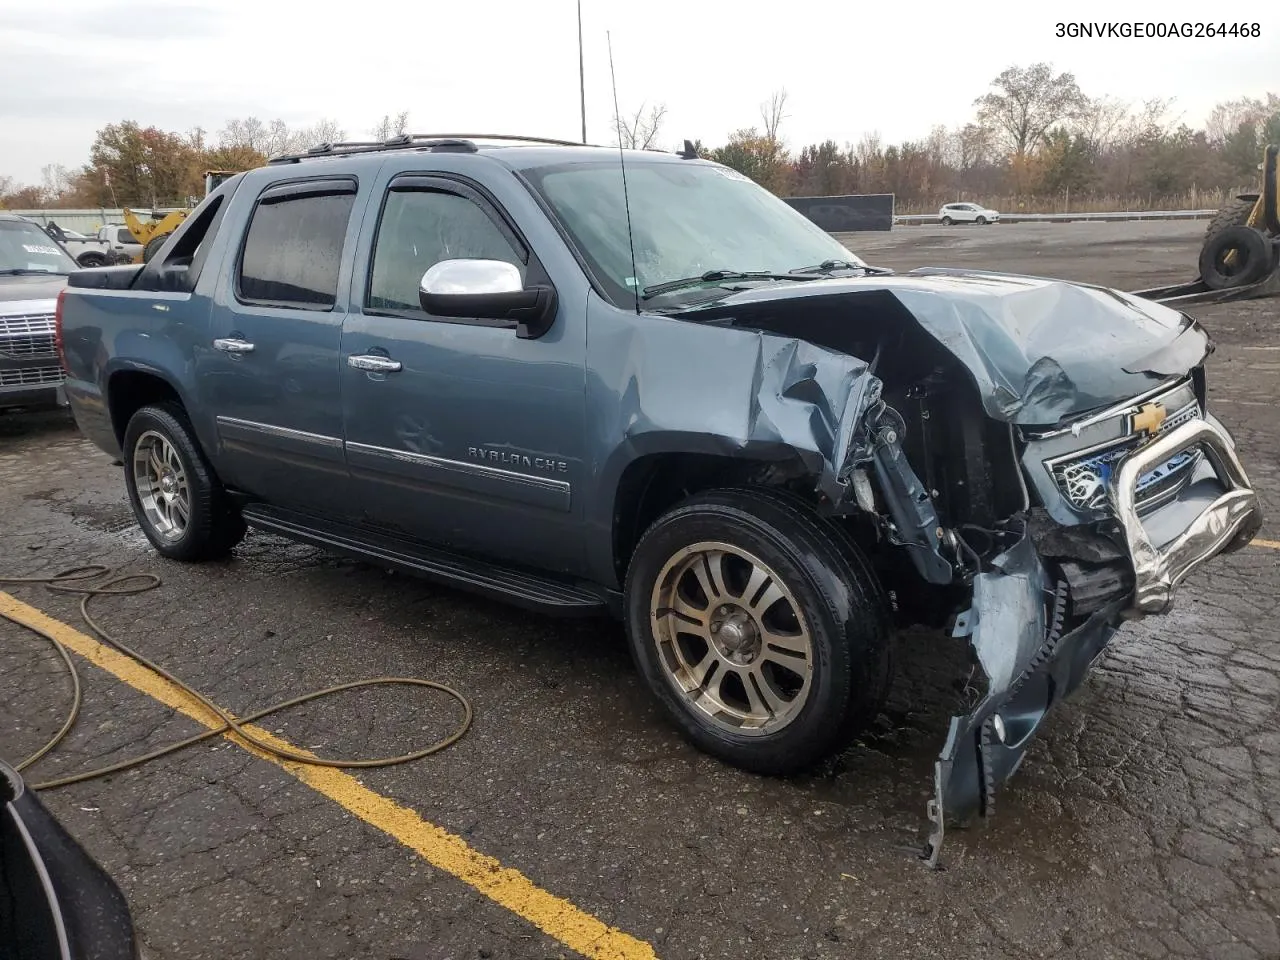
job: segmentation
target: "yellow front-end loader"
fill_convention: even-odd
[[[169,236],[185,220],[191,209],[175,210],[161,216],[154,215],[145,219],[130,209],[124,208],[123,214],[126,227],[135,240],[144,247],[142,252],[134,258],[134,262],[147,263]],[[227,179],[235,175],[238,171],[211,171],[204,172],[204,195],[207,196]]]
[[[1189,283],[1137,291],[1135,295],[1172,306],[1259,298],[1280,295],[1280,170],[1276,161],[1280,147],[1268,145],[1264,153],[1261,193],[1240,195],[1222,207],[1207,228],[1199,259],[1199,278]]]

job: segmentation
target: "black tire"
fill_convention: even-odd
[[[86,253],[81,255],[77,262],[84,268],[93,268],[107,266],[107,260],[105,256],[99,253]]]
[[[1234,199],[1224,204],[1210,221],[1206,229],[1204,240],[1204,245],[1208,244],[1216,235],[1233,226],[1245,226],[1256,201],[1256,197]]]
[[[1228,227],[1215,234],[1203,247],[1199,261],[1200,278],[1210,289],[1219,290],[1251,284],[1263,278],[1275,265],[1275,253],[1271,243],[1261,232],[1251,227],[1238,225]],[[1229,265],[1226,258],[1234,254],[1232,261]]]
[[[783,776],[802,772],[842,751],[882,707],[893,675],[892,630],[888,601],[870,566],[852,539],[835,524],[819,517],[801,498],[762,488],[725,488],[695,495],[665,514],[646,531],[635,551],[626,577],[625,604],[629,645],[638,669],[682,735],[699,749],[737,767],[761,774]],[[718,541],[750,553],[769,567],[798,603],[812,642],[812,673],[805,699],[791,720],[774,732],[746,734],[725,728],[692,703],[678,687],[662,658],[650,614],[654,591],[665,567],[682,549],[702,541]]]
[[[145,245],[142,253],[143,263],[148,263],[164,244],[171,234],[163,233],[152,237]]]
[[[979,215],[974,222],[979,226],[986,225],[988,221],[984,216]]]
[[[244,521],[229,499],[199,445],[184,409],[178,403],[166,402],[142,407],[131,418],[126,429],[123,446],[125,479],[130,502],[139,525],[157,551],[167,558],[184,561],[204,561],[223,557],[244,538],[246,527]],[[185,529],[177,539],[166,539],[148,517],[138,488],[134,464],[139,439],[149,434],[158,434],[172,446],[185,472],[189,513]]]
[[[944,226],[950,226],[953,224],[953,220],[948,216],[944,216],[941,220],[941,224]]]

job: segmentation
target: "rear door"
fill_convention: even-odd
[[[581,510],[572,489],[585,475],[585,286],[576,291],[570,276],[551,276],[501,199],[462,177],[442,170],[393,176],[370,206],[342,342],[346,449],[354,497],[364,521],[392,533],[462,551],[565,573],[579,572],[583,561]],[[560,293],[554,326],[538,339],[521,339],[514,329],[483,320],[427,315],[418,301],[419,280],[431,265],[454,257],[496,259],[515,264],[527,284],[550,281]],[[386,361],[390,369],[370,369],[368,357]]]
[[[347,283],[358,219],[352,215],[361,196],[355,178],[323,177],[273,184],[257,197],[237,247],[227,252],[229,282],[221,283],[213,306],[208,340],[196,351],[198,382],[202,405],[214,414],[218,446],[217,466],[224,481],[271,504],[341,517],[348,507],[347,475],[342,445],[339,354]]]

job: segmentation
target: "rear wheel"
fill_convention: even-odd
[[[736,766],[764,774],[782,775],[799,772],[842,750],[882,704],[889,681],[891,630],[882,591],[854,546],[797,498],[758,488],[732,488],[696,495],[660,518],[641,539],[628,572],[626,590],[628,636],[637,667],[682,734],[702,750]]]
[[[184,410],[174,402],[141,407],[130,420],[124,437],[125,475],[128,494],[138,523],[157,551],[168,558],[192,561],[224,557],[243,537],[246,529],[243,520],[232,505],[197,442]]]
[[[954,223],[950,216],[944,216],[941,220],[942,225],[946,226],[950,226]]]

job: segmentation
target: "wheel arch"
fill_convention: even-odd
[[[167,401],[176,402],[190,413],[189,398],[176,379],[160,367],[138,361],[118,360],[108,365],[103,374],[104,391],[111,428],[122,450],[125,433],[129,420],[143,406]],[[202,446],[206,442],[197,423],[192,422]]]
[[[588,559],[593,572],[611,585],[622,585],[634,548],[649,525],[673,505],[691,494],[714,487],[742,483],[783,486],[812,493],[824,468],[816,454],[779,442],[756,442],[744,444],[726,437],[700,433],[664,432],[636,437],[607,460],[598,480],[604,493],[588,523],[597,530]]]

